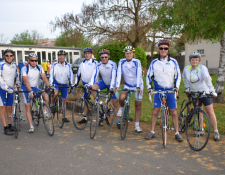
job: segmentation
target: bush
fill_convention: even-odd
[[[144,49],[143,49],[139,46],[135,49],[135,53],[134,58],[136,58],[140,60],[141,62],[142,67],[146,68],[147,64],[146,54]]]
[[[96,60],[99,61],[100,61],[99,53],[102,49],[106,49],[110,51],[110,60],[115,61],[117,64],[118,65],[120,59],[124,58],[124,56],[123,49],[127,46],[128,46],[127,44],[119,42],[111,42],[113,43],[108,43],[101,46],[97,49],[96,54]]]

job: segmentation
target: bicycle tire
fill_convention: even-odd
[[[167,120],[166,115],[167,117],[166,111],[163,107],[162,112],[161,120],[162,122],[162,136],[163,144],[164,148],[166,148],[167,142]]]
[[[19,138],[18,137],[19,125],[19,116],[17,104],[13,107],[15,107],[15,114],[14,119],[14,123],[15,131],[14,129],[15,139]]]
[[[127,104],[125,104],[123,110],[123,112],[121,118],[121,128],[120,126],[121,139],[124,140],[126,136],[127,128],[128,130],[129,115],[129,105]]]
[[[107,115],[106,119],[106,123],[108,126],[112,126],[114,121],[115,115],[115,113],[113,105],[109,102],[108,103],[106,111],[107,112],[106,115]]]
[[[36,128],[39,124],[39,114],[40,116],[39,112],[36,107],[35,103],[32,99],[31,102],[31,113],[32,121],[35,127],[36,125]]]
[[[201,151],[207,144],[209,139],[210,133],[210,123],[209,119],[207,115],[204,111],[200,109],[198,113],[196,115],[196,112],[194,111],[189,115],[186,121],[186,137],[190,148],[195,151]],[[199,115],[199,112],[202,112],[203,116],[202,119]],[[201,132],[200,129],[202,127],[204,128],[204,132]]]
[[[49,93],[49,108],[51,104],[52,99],[51,98],[54,96],[54,91],[52,91]],[[53,111],[51,111],[52,112],[53,120],[55,116],[56,111],[54,110],[54,112]],[[55,106],[55,104],[53,104]],[[50,110],[51,110],[51,109]]]
[[[73,123],[76,129],[81,130],[83,130],[86,126],[88,122],[89,118],[89,110],[87,102],[82,98],[78,99],[74,104],[72,113],[72,117]],[[78,120],[79,121],[83,119],[84,111],[84,104],[86,104],[88,113],[87,114],[86,123],[80,124],[78,124]]]
[[[51,111],[49,107],[46,103],[43,102],[42,111],[42,116],[44,125],[47,132],[50,136],[53,136],[54,134],[54,124],[53,117]]]
[[[59,128],[62,128],[64,124],[65,112],[64,102],[62,98],[63,97],[58,97],[58,103],[57,101],[58,106],[57,111],[57,120]]]
[[[182,110],[183,112],[181,113],[180,114],[179,119],[179,132],[180,132],[184,133],[186,129],[185,125],[185,121],[188,113],[189,111],[189,107],[185,105],[189,102],[185,99],[184,99],[182,103],[180,112],[181,112]],[[183,110],[185,106],[187,108],[185,109],[184,112]]]
[[[99,103],[95,104],[92,110],[92,116],[90,122],[90,138],[93,139],[96,134],[97,129],[99,122],[99,104],[97,104]]]

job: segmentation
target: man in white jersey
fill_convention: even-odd
[[[97,68],[98,62],[93,59],[92,56],[92,49],[87,47],[83,51],[85,59],[79,66],[79,69],[77,73],[75,81],[75,85],[77,85],[79,84],[80,76],[83,84],[84,85],[89,85],[89,83],[91,80],[93,74],[95,74],[94,70],[95,71],[97,71],[96,66]],[[86,103],[84,109],[84,114],[83,119],[77,122],[78,124],[82,124],[87,122],[87,120],[86,116],[88,111],[87,110]],[[88,93],[86,89],[85,90],[85,95],[87,98],[88,94]],[[95,83],[97,78],[95,75],[93,82],[94,83]]]
[[[147,74],[146,79],[148,91],[148,94],[151,95],[152,89],[152,84],[151,86],[152,78],[154,81],[154,85],[155,91],[169,91],[176,90],[178,96],[178,90],[180,85],[181,77],[179,66],[176,60],[168,56],[169,49],[170,43],[168,40],[160,40],[158,43],[158,47],[160,55],[160,57],[152,61]],[[169,108],[170,112],[172,116],[175,129],[175,139],[180,142],[184,140],[180,134],[179,135],[178,121],[177,106],[174,95],[173,93],[166,93],[166,98]],[[145,138],[146,140],[150,140],[150,139],[155,137],[155,128],[159,111],[160,111],[161,103],[161,95],[159,94],[155,94],[154,96],[153,107],[151,131]]]
[[[4,134],[8,135],[12,135],[15,134],[11,131],[14,131],[15,128],[11,125],[11,119],[8,117],[10,116],[12,112],[13,98],[13,87],[15,83],[19,84],[19,78],[17,70],[17,67],[15,62],[13,62],[14,56],[14,51],[10,49],[6,49],[3,53],[3,58],[6,60],[1,61],[0,66],[0,115],[2,123],[4,127]],[[6,118],[5,113],[6,111],[8,122],[8,126],[6,123]],[[7,93],[7,99],[6,96],[6,91]]]
[[[38,60],[38,56],[34,53],[30,53],[28,56],[29,64],[28,64],[21,69],[22,82],[21,89],[24,91],[29,91],[29,95],[28,93],[22,93],[23,99],[25,104],[27,120],[28,120],[30,126],[29,131],[29,133],[33,133],[34,131],[33,122],[32,124],[32,119],[30,111],[31,111],[31,106],[30,101],[31,103],[31,98],[33,98],[36,92],[40,91],[40,89],[38,89],[38,83],[40,75],[47,86],[49,89],[49,84],[44,71],[41,65],[37,65]],[[48,104],[49,99],[47,93],[42,93],[43,98],[46,104]],[[39,95],[41,94],[37,94],[35,95]]]
[[[116,92],[120,86],[120,84],[122,76],[123,76],[125,81],[124,88],[125,89],[131,90],[135,90],[136,88],[135,97],[135,131],[139,132],[143,132],[139,125],[140,120],[141,116],[141,111],[142,97],[143,87],[142,72],[142,68],[140,60],[134,58],[134,54],[135,50],[132,46],[128,46],[124,48],[125,58],[121,59],[120,59],[117,73],[116,88]],[[121,123],[120,125],[120,122],[119,117],[122,116],[122,113],[124,105],[124,101],[126,97],[126,92],[122,90],[119,101],[120,105],[120,108],[117,114],[117,125],[120,130]],[[140,92],[139,97],[138,96],[138,91]]]
[[[54,85],[54,95],[51,100],[51,104],[50,107],[53,112],[54,110],[52,107],[57,96],[59,91],[59,86],[64,87],[66,88],[60,88],[61,92],[61,96],[64,102],[64,106],[66,110],[66,102],[68,94],[68,82],[72,85],[73,78],[73,74],[71,66],[68,62],[65,61],[66,57],[66,52],[63,50],[59,50],[57,54],[58,56],[58,62],[55,62],[52,66],[50,73],[50,76],[49,81],[50,85]],[[64,122],[69,122],[69,119],[65,118],[63,118]]]
[[[97,90],[98,89],[102,90],[106,88],[112,90],[115,86],[117,66],[115,62],[110,60],[109,61],[110,56],[110,52],[108,50],[104,49],[100,51],[99,54],[101,61],[95,69],[98,71],[94,70],[95,75],[94,73],[89,84],[94,87],[91,88]],[[112,98],[115,114],[117,114],[118,110],[118,100],[114,94]],[[99,73],[101,74],[102,78],[103,79],[95,84],[94,83],[95,78],[98,78]],[[100,119],[99,124],[101,127],[103,124],[103,119]],[[95,99],[96,97],[96,93],[95,91],[91,91]]]

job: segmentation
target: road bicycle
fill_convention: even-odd
[[[110,102],[111,98],[112,100],[113,91],[101,91],[100,89],[96,90],[92,89],[92,91],[96,91],[96,97],[92,111],[92,116],[90,122],[90,138],[93,139],[96,134],[96,132],[99,124],[100,127],[102,123],[103,124],[104,119],[105,120],[107,125],[110,126],[112,126],[115,116],[115,114],[113,106]],[[105,98],[105,101],[101,99]],[[102,95],[102,94],[106,94],[107,95]],[[108,95],[109,94],[111,95]]]
[[[39,92],[35,92],[34,95],[34,96],[31,100],[31,113],[33,124],[37,127],[41,118],[43,119],[43,123],[47,132],[50,136],[53,136],[54,134],[54,126],[53,117],[51,113],[51,111],[48,105],[45,103],[41,94],[45,92],[47,92],[47,90],[40,90]]]
[[[207,145],[210,134],[210,123],[208,115],[199,106],[199,99],[203,97],[207,97],[212,98],[212,94],[206,94],[205,92],[201,92],[185,91],[187,95],[189,100],[183,100],[179,116],[179,130],[184,133],[186,130],[186,137],[190,148],[195,151],[200,151],[205,148],[206,144]],[[196,99],[191,101],[191,97],[193,97]],[[191,106],[192,105],[195,107],[191,108]]]

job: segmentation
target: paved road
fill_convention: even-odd
[[[0,156],[0,174],[64,174],[127,174],[131,175],[142,174],[214,174],[225,174],[225,136],[222,136],[222,141],[218,143],[214,142],[212,134],[208,144],[204,150],[200,152],[195,152],[190,149],[185,139],[182,143],[176,142],[174,138],[174,132],[169,131],[169,141],[166,149],[162,148],[161,131],[157,130],[156,138],[147,142],[144,138],[149,131],[150,124],[141,123],[143,132],[139,134],[134,132],[134,122],[130,123],[127,137],[123,142],[120,138],[120,134],[115,124],[112,127],[104,126],[98,129],[97,134],[94,140],[90,139],[89,134],[89,125],[84,131],[79,131],[75,129],[72,122],[65,124],[61,130],[55,124],[55,133],[53,137],[48,136],[42,121],[33,134],[28,133],[28,125],[27,121],[21,123],[21,130],[18,139],[14,139],[14,136],[7,136],[0,132],[0,145],[1,149]],[[67,117],[71,120],[71,112],[67,110]]]

